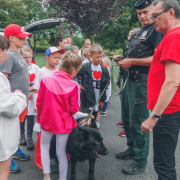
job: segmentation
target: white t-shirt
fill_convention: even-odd
[[[91,63],[91,67],[93,82],[93,84],[95,95],[96,102],[100,96],[100,91],[101,91],[100,89],[102,72],[102,68],[101,68],[100,64],[97,66],[96,66],[92,64]],[[98,103],[95,109],[95,111],[98,111],[99,109],[99,105]],[[93,107],[88,108],[91,110],[92,108]]]
[[[34,83],[37,77],[39,69],[40,69],[37,65],[32,63],[29,67],[28,65],[28,71],[29,77],[30,87],[35,85],[34,84]],[[36,115],[35,111],[34,110],[34,100],[32,99],[30,100],[28,100],[28,114],[26,115]],[[28,93],[33,95],[34,92],[32,91]]]
[[[78,55],[82,60],[82,50],[79,50]]]
[[[83,117],[85,118],[85,116],[86,118],[88,114],[86,113],[84,113],[79,111],[72,116],[77,120]]]
[[[34,87],[33,85],[34,89],[39,90],[41,79],[46,76],[50,75],[57,70],[59,69],[53,70],[55,71],[49,70],[48,69],[44,67],[42,68],[38,71],[38,74],[36,80],[35,78]]]

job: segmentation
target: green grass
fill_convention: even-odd
[[[35,60],[37,65],[41,68],[45,66],[46,66],[47,62],[45,60],[43,63],[43,61],[45,57],[44,53],[39,53],[35,55]]]
[[[116,85],[118,73],[119,73],[119,66],[116,66],[116,64],[114,61],[113,66],[113,79],[114,85],[116,92],[117,93],[118,93],[119,87]],[[113,90],[113,88],[111,92],[113,92],[110,94],[115,95]]]

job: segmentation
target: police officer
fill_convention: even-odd
[[[158,45],[163,37],[163,33],[156,32],[155,28],[150,19],[151,15],[152,7],[152,0],[138,0],[134,6],[136,9],[139,20],[142,25],[142,29],[134,36],[133,36],[124,49],[124,56],[122,60],[118,63],[121,68],[129,70],[129,77],[121,98],[122,110],[122,119],[127,139],[128,150],[116,154],[116,158],[121,159],[134,159],[130,165],[123,167],[122,171],[126,174],[133,175],[145,170],[146,165],[149,152],[149,146],[150,134],[146,133],[141,130],[141,123],[149,117],[149,111],[147,108],[147,78],[153,55]],[[120,56],[116,55],[114,58],[117,61]]]

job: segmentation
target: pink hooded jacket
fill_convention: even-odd
[[[77,83],[72,80],[72,76],[65,72],[60,70],[56,70],[53,74],[49,76],[45,76],[41,81],[36,106],[37,104],[37,122],[40,123],[41,127],[42,130],[50,132],[60,134],[64,134],[69,133],[73,130],[71,129],[77,126],[76,121],[73,116],[79,109],[80,102],[79,95],[79,88]]]

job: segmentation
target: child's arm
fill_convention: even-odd
[[[37,114],[37,109],[36,105],[38,94],[38,90],[34,89],[33,99],[34,103],[34,109]]]
[[[40,88],[39,88],[37,100],[36,104],[37,108],[37,123],[40,123],[40,116],[42,111],[44,98],[45,88],[45,84],[44,86],[43,79],[40,84]]]
[[[34,94],[33,94],[34,108],[34,109],[37,114],[37,109],[36,105],[38,94],[39,87],[42,76],[41,78],[41,75],[39,67],[36,71],[35,75],[34,86],[33,84]]]
[[[33,91],[34,90],[33,86],[30,86],[29,88],[29,92]]]
[[[70,114],[73,115],[79,110],[80,104],[79,89],[77,84],[71,94],[70,101]]]
[[[33,98],[33,96],[30,92],[28,95],[28,100],[34,99]]]
[[[23,111],[27,105],[26,102],[26,96],[24,94],[17,90],[17,92],[11,93],[9,89],[4,85],[7,83],[3,83],[3,79],[1,79],[0,96],[0,114],[3,114],[10,117],[18,117]]]

